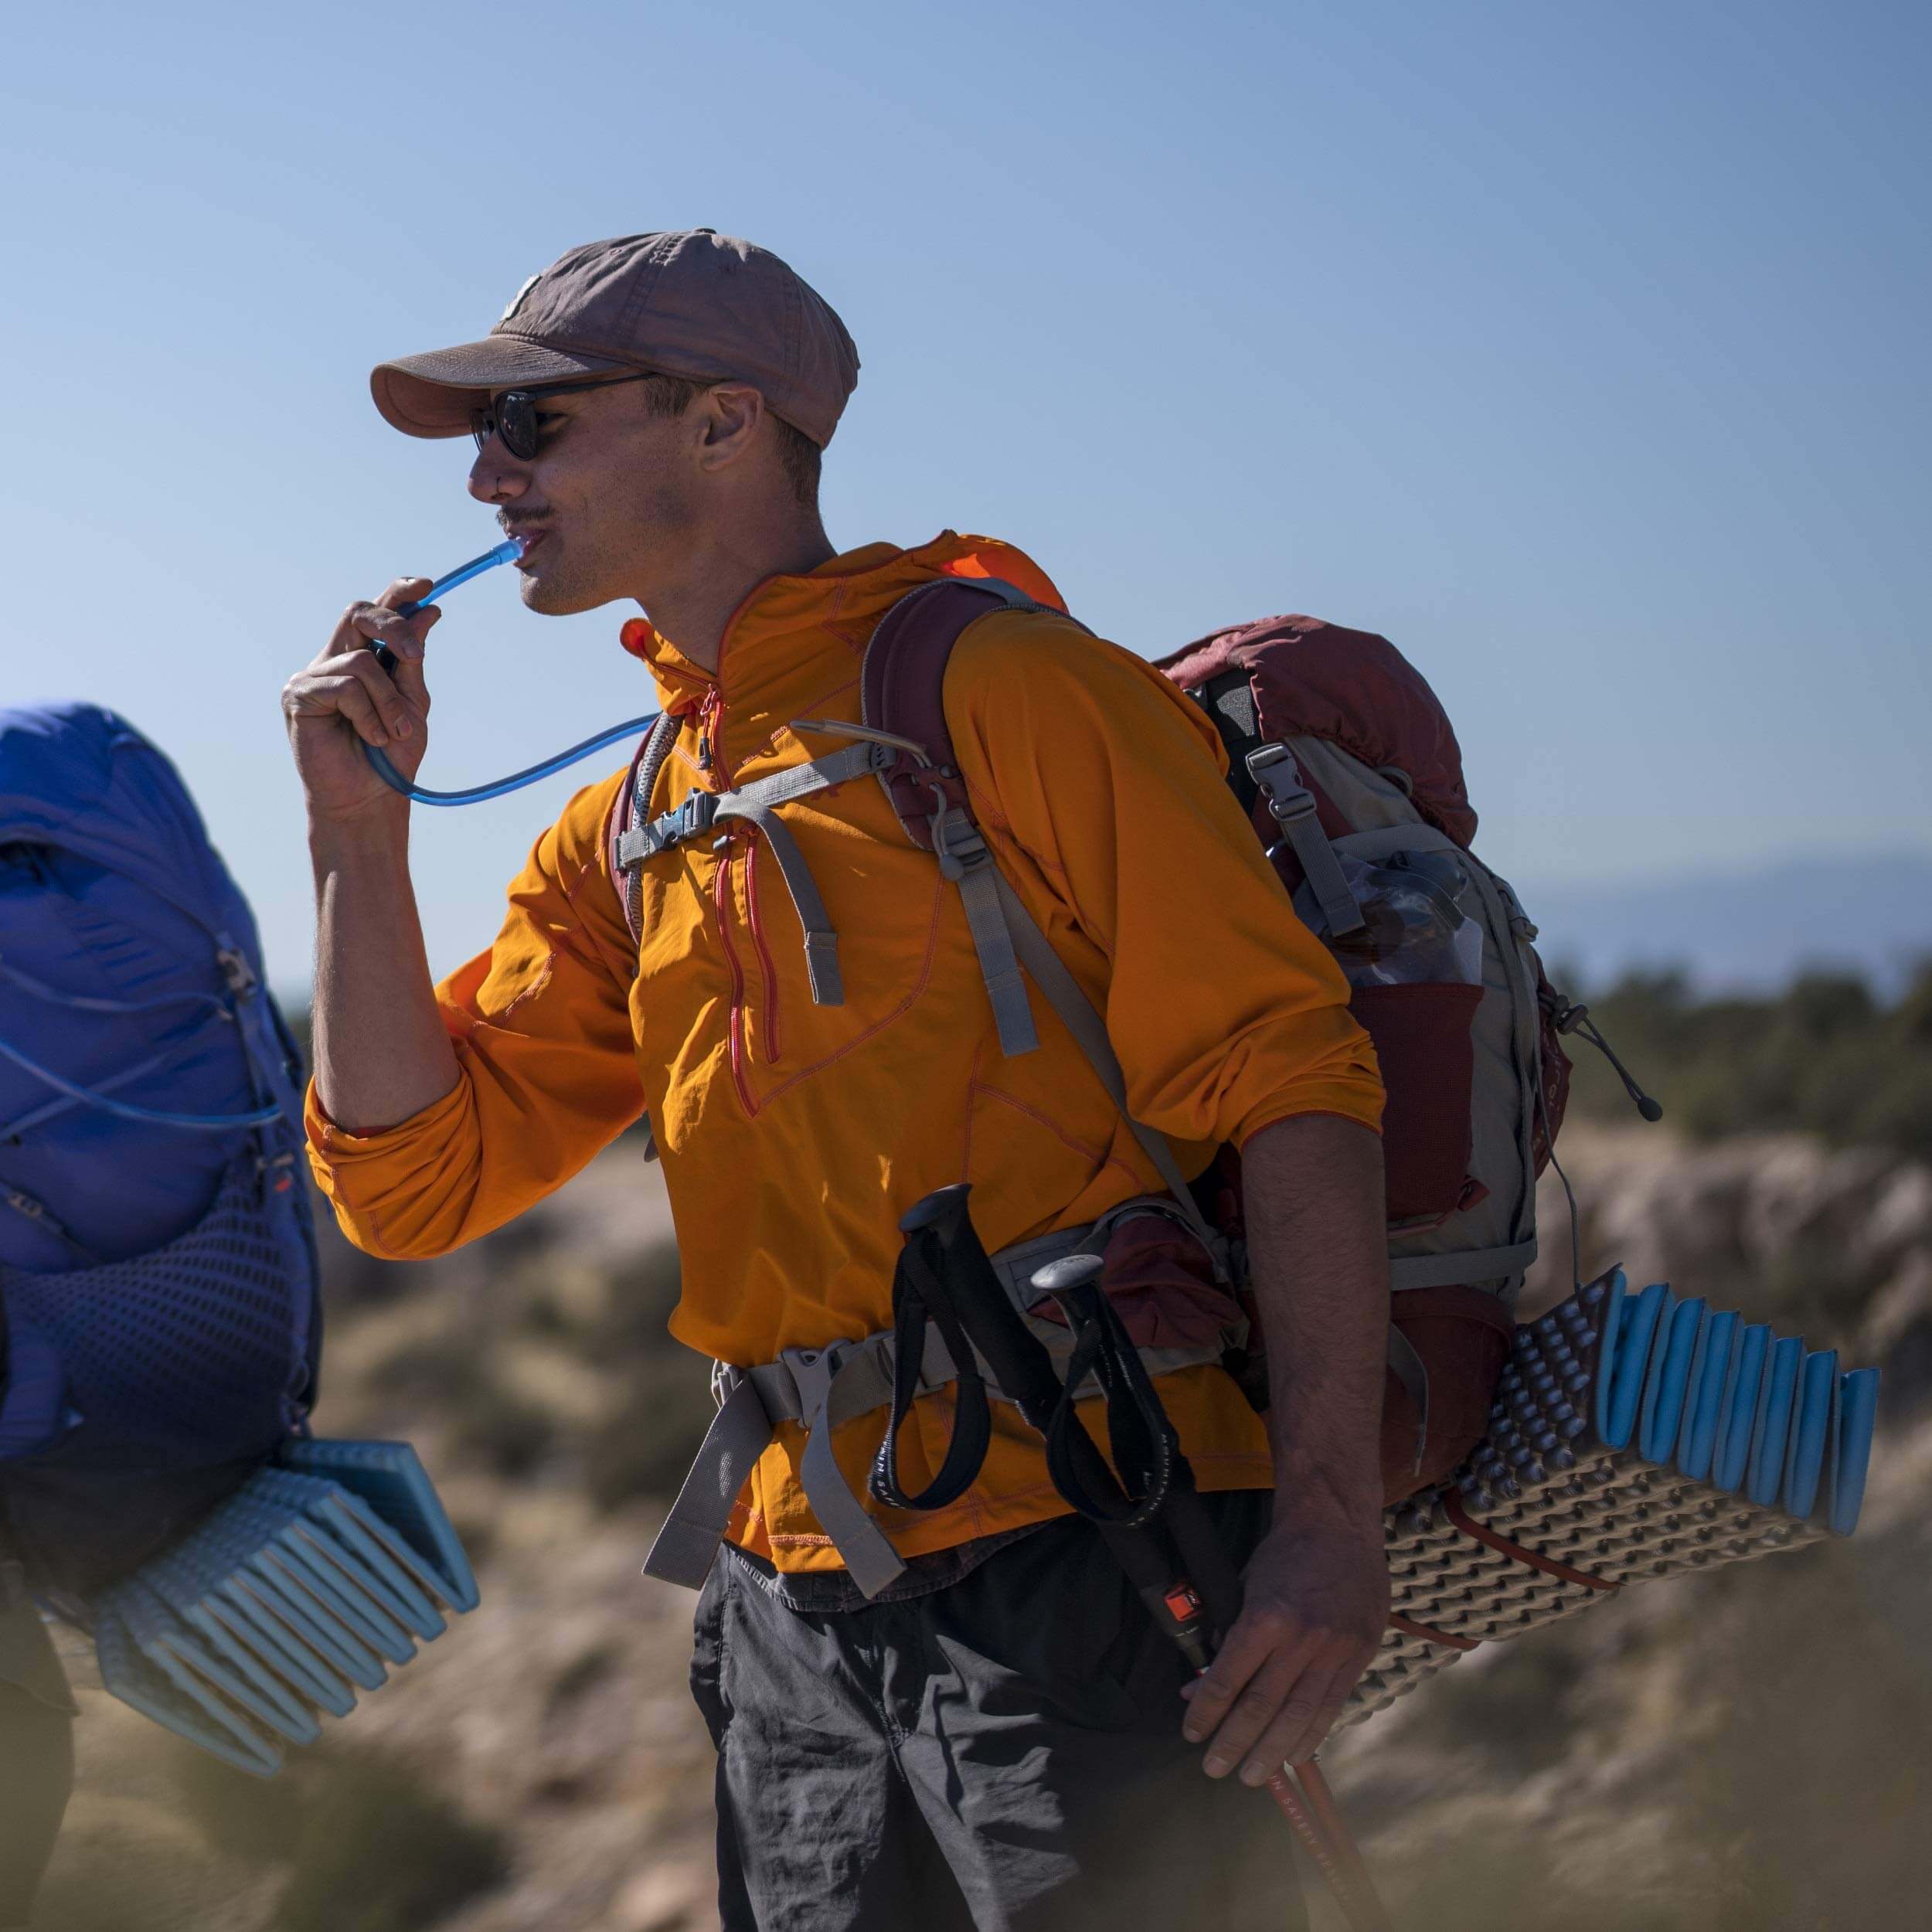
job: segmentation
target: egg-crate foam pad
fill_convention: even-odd
[[[1628,1585],[1762,1557],[1854,1529],[1869,1459],[1878,1382],[1875,1369],[1840,1372],[1835,1351],[1805,1352],[1802,1340],[1675,1297],[1661,1283],[1634,1295],[1615,1269],[1534,1321],[1519,1325],[1483,1440],[1449,1480],[1385,1512],[1393,1623],[1337,1723],[1338,1730],[1363,1721],[1478,1645],[1512,1639],[1587,1608]]]

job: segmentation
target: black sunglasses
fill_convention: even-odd
[[[533,461],[539,449],[538,405],[543,398],[648,379],[651,371],[627,376],[603,377],[506,390],[471,412],[471,430],[480,454],[493,436],[500,437],[508,452],[519,461]]]

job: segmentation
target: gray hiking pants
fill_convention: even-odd
[[[1287,1825],[1266,1794],[1204,1776],[1201,1750],[1180,1737],[1185,1663],[1158,1631],[1088,1524],[1068,1518],[1000,1546],[961,1577],[923,1594],[852,1608],[801,1611],[777,1600],[770,1572],[728,1549],[714,1567],[698,1606],[692,1687],[716,1745],[721,1913],[726,1932],[1292,1932],[1304,1925]],[[1267,1522],[1266,1493],[1207,1498],[1236,1560],[1244,1561]]]

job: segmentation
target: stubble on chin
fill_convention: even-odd
[[[592,609],[607,600],[585,594],[583,587],[573,585],[571,572],[566,567],[555,573],[527,573],[520,577],[519,594],[526,608],[543,615],[569,615]]]

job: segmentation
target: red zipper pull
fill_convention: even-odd
[[[699,730],[697,760],[699,770],[708,772],[713,769],[712,730],[719,703],[718,687],[714,683],[701,702],[698,713]]]

